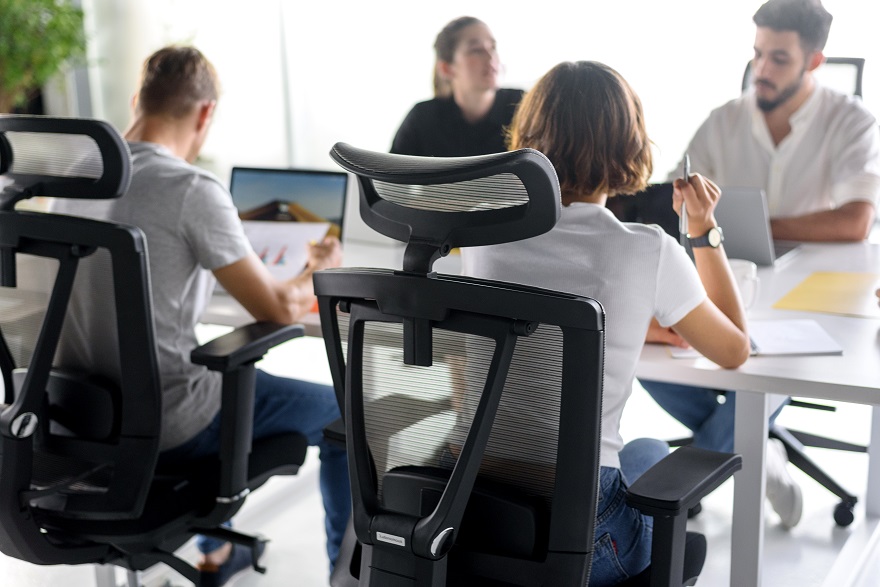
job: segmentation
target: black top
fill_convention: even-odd
[[[515,110],[524,92],[517,89],[499,89],[496,93],[495,100],[487,116],[475,124],[468,123],[463,116],[461,110],[452,98],[436,98],[416,104],[403,121],[392,143],[391,153],[410,155],[450,157],[481,155],[506,151],[504,128],[510,124]]]

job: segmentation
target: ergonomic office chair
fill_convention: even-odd
[[[347,442],[354,515],[331,580],[333,587],[364,586],[381,587],[524,585],[583,586],[589,581],[597,504],[604,354],[604,312],[597,300],[509,283],[433,273],[433,261],[456,247],[487,245],[523,239],[551,230],[559,217],[560,195],[554,168],[542,154],[531,149],[467,158],[424,158],[369,152],[339,142],[330,157],[358,177],[362,219],[380,233],[407,243],[402,270],[345,268],[317,272],[314,279],[331,371],[345,426],[327,435]],[[740,457],[687,448],[674,453],[638,480],[630,490],[628,502],[655,517],[652,566],[624,585],[691,585],[699,573],[705,556],[705,538],[685,533],[686,510],[740,467]]]
[[[804,451],[805,446],[864,453],[868,451],[866,447],[776,425],[770,429],[770,437],[779,439],[785,446],[790,462],[842,500],[834,508],[833,516],[836,524],[846,527],[854,521],[854,508],[859,498],[846,490],[818,466]],[[827,57],[825,63],[815,71],[815,75],[824,85],[862,98],[862,83],[865,58]],[[836,407],[799,400],[791,400],[789,406],[836,412]],[[742,83],[742,88],[745,92],[751,84],[751,60],[745,68]]]
[[[161,561],[198,585],[199,572],[172,552],[197,532],[255,547],[259,539],[219,527],[242,506],[245,496],[274,474],[294,474],[305,457],[306,439],[294,433],[251,443],[254,364],[271,347],[303,333],[301,327],[261,323],[250,324],[192,351],[191,361],[223,374],[221,454],[169,468],[157,468],[161,409],[161,380],[157,365],[145,235],[136,227],[62,215],[14,209],[16,202],[35,196],[105,200],[123,196],[130,180],[130,156],[126,144],[112,127],[101,121],[0,115],[0,182],[8,182],[0,197],[0,361],[5,400],[0,409],[0,552],[36,564],[113,564],[129,569],[129,583],[136,581],[136,572]],[[98,295],[98,288],[109,288],[105,327],[113,340],[95,340],[94,348],[82,349],[83,356],[92,355],[94,370],[59,362],[56,349],[72,321],[82,326],[70,308],[77,295]],[[49,290],[34,286],[24,267],[30,262],[54,265],[48,273]],[[99,368],[107,354],[117,355],[119,368]]]

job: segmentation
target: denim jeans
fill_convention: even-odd
[[[320,486],[325,514],[325,527],[327,539],[327,552],[331,567],[335,563],[351,510],[350,488],[345,450],[327,442],[323,437],[323,428],[341,416],[332,387],[319,384],[274,376],[257,369],[256,376],[253,435],[256,439],[287,432],[299,432],[307,438],[309,445],[320,447]],[[192,459],[219,452],[220,415],[218,414],[208,427],[184,444],[163,453],[160,458],[171,461]],[[221,547],[224,542],[199,535],[197,543],[200,552],[207,553]]]
[[[627,443],[619,454],[621,469],[600,466],[600,487],[595,530],[594,549],[589,587],[614,586],[628,578],[641,572],[650,564],[653,519],[628,506],[625,502],[626,488],[651,467],[669,454],[669,447],[666,442],[654,439],[640,438]],[[456,457],[446,448],[440,455],[440,465],[445,468],[455,467]]]
[[[602,587],[616,585],[626,579],[643,571],[650,563],[653,519],[628,506],[625,501],[627,487],[652,466],[668,454],[668,445],[662,441],[651,439],[638,439],[626,444],[620,453],[621,468],[600,467],[600,491],[595,532],[594,551],[589,587]]]
[[[718,391],[677,384],[640,380],[641,385],[663,409],[693,432],[693,445],[700,448],[724,452],[733,452],[734,440],[735,406],[736,392],[726,391],[724,403],[718,402]],[[771,427],[785,403],[770,415],[769,422]]]

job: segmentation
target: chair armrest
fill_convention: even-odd
[[[253,323],[240,327],[193,350],[191,354],[191,360],[194,364],[205,365],[209,370],[224,372],[232,371],[244,364],[257,361],[271,348],[289,340],[304,335],[304,327],[298,324],[288,325],[262,321]]]
[[[742,456],[735,454],[723,453],[686,446],[678,449],[655,465],[640,477],[627,491],[627,504],[653,517],[676,517],[687,511],[734,473],[742,468]]]
[[[303,325],[284,325],[271,322],[254,322],[233,331],[193,350],[191,354],[192,362],[223,373],[222,388],[220,442],[219,457],[221,462],[218,501],[222,503],[236,504],[247,495],[248,458],[252,447],[254,400],[255,364],[271,348],[286,341],[304,335]]]

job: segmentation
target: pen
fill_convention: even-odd
[[[686,206],[683,198],[682,202],[679,225],[679,231],[682,235],[687,236],[688,231]],[[689,155],[685,153],[683,165],[683,178],[685,182],[689,181],[690,169],[690,162]]]

